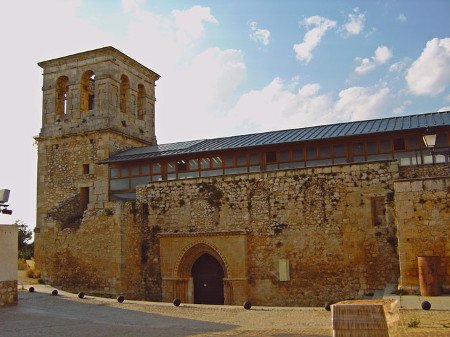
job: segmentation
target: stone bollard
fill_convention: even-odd
[[[351,337],[355,336],[362,337],[398,337],[397,333],[399,317],[398,300],[352,300],[337,303],[332,306],[332,315],[333,337]]]

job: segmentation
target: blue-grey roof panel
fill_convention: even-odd
[[[325,139],[399,131],[438,126],[450,126],[450,111],[432,113],[415,115],[394,117],[379,119],[335,124],[260,133],[210,139],[196,140],[151,146],[133,148],[116,154],[105,160],[101,161],[102,163],[127,161],[143,159],[195,153],[199,153],[251,147],[285,143],[310,141],[321,139]]]

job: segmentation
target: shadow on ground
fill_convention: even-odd
[[[52,296],[47,293],[34,293],[20,292],[19,305],[3,308],[0,312],[0,337],[9,337],[62,336],[84,337],[88,336],[92,337],[115,336],[127,337],[138,336],[169,336],[182,337],[200,334],[213,334],[222,331],[234,329],[235,325],[206,322],[199,320],[185,319],[177,317],[170,317],[152,313],[147,313],[120,308],[110,307],[103,303],[94,304],[68,300],[61,296]]]

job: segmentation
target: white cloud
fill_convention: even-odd
[[[133,12],[138,10],[143,6],[144,2],[144,0],[122,0],[121,3],[122,3],[122,7],[125,13],[128,13]]]
[[[440,108],[436,111],[438,112],[441,112],[450,111],[450,106],[445,106]]]
[[[419,58],[413,62],[412,66],[409,69],[405,78],[411,92],[416,95],[425,95],[434,96],[442,93],[450,82],[450,38],[438,39],[440,38],[435,38],[427,42],[427,43]]]
[[[239,126],[239,132],[242,133],[280,129],[296,128],[320,123],[320,118],[317,113],[319,111],[325,113],[332,108],[332,100],[331,95],[319,94],[320,85],[316,84],[307,84],[298,90],[293,87],[293,83],[287,83],[279,78],[275,78],[266,86],[260,90],[253,90],[242,95],[227,117],[226,125],[231,126],[235,129]]]
[[[339,115],[344,120],[362,120],[376,118],[392,108],[393,98],[388,87],[376,87],[353,87],[342,90],[339,94],[339,98],[335,105],[335,113]]]
[[[304,26],[308,29],[312,26],[313,28],[307,31],[305,35],[302,43],[296,44],[293,47],[296,54],[296,58],[307,63],[311,61],[312,57],[312,52],[319,44],[326,32],[336,26],[336,22],[323,17],[317,16],[312,16],[303,20],[301,23]]]
[[[352,13],[348,14],[347,17],[347,21],[341,28],[345,33],[347,36],[352,35],[357,35],[359,34],[363,31],[365,22],[365,14],[359,12],[359,8],[354,8]]]
[[[249,24],[251,29],[250,38],[256,42],[263,44],[265,46],[269,45],[270,41],[270,36],[271,34],[269,30],[265,29],[261,29],[257,28],[257,23],[253,21]]]
[[[351,87],[340,91],[337,97],[330,93],[320,93],[321,87],[316,83],[305,84],[302,88],[295,87],[279,78],[275,78],[266,86],[260,90],[253,90],[241,96],[237,103],[231,110],[223,124],[233,128],[241,133],[303,127],[315,125],[378,118],[395,109],[396,100],[388,87],[384,85],[369,87]],[[403,109],[410,103],[405,101]],[[294,83],[298,84],[296,79]]]
[[[176,26],[180,35],[181,33],[181,38],[186,38],[190,40],[197,39],[201,37],[204,31],[204,22],[215,24],[219,24],[217,20],[210,12],[210,8],[206,7],[202,7],[197,5],[187,10],[172,10],[172,16],[174,17]]]
[[[396,21],[397,21],[401,23],[405,23],[407,21],[407,17],[402,13],[401,13],[397,16]]]
[[[356,58],[356,61],[360,62],[360,65],[355,68],[355,72],[360,75],[364,75],[375,69],[378,66],[387,62],[392,56],[392,51],[388,47],[384,46],[380,46],[375,50],[375,54],[370,58],[372,59],[366,58]]]

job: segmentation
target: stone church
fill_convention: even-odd
[[[369,297],[388,287],[398,287],[405,291],[417,291],[422,274],[417,261],[423,256],[433,263],[433,275],[439,292],[450,291],[450,164],[449,160],[450,112],[438,112],[209,139],[192,140],[169,144],[157,144],[155,130],[155,83],[161,76],[111,46],[38,63],[43,70],[42,128],[38,137],[37,222],[35,233],[35,259],[43,277],[48,283],[70,291],[109,296],[122,294],[129,298],[168,302],[179,297],[183,303],[239,304],[249,299],[254,305],[294,306],[314,306],[343,299]],[[424,134],[436,141],[433,148],[423,142]]]

